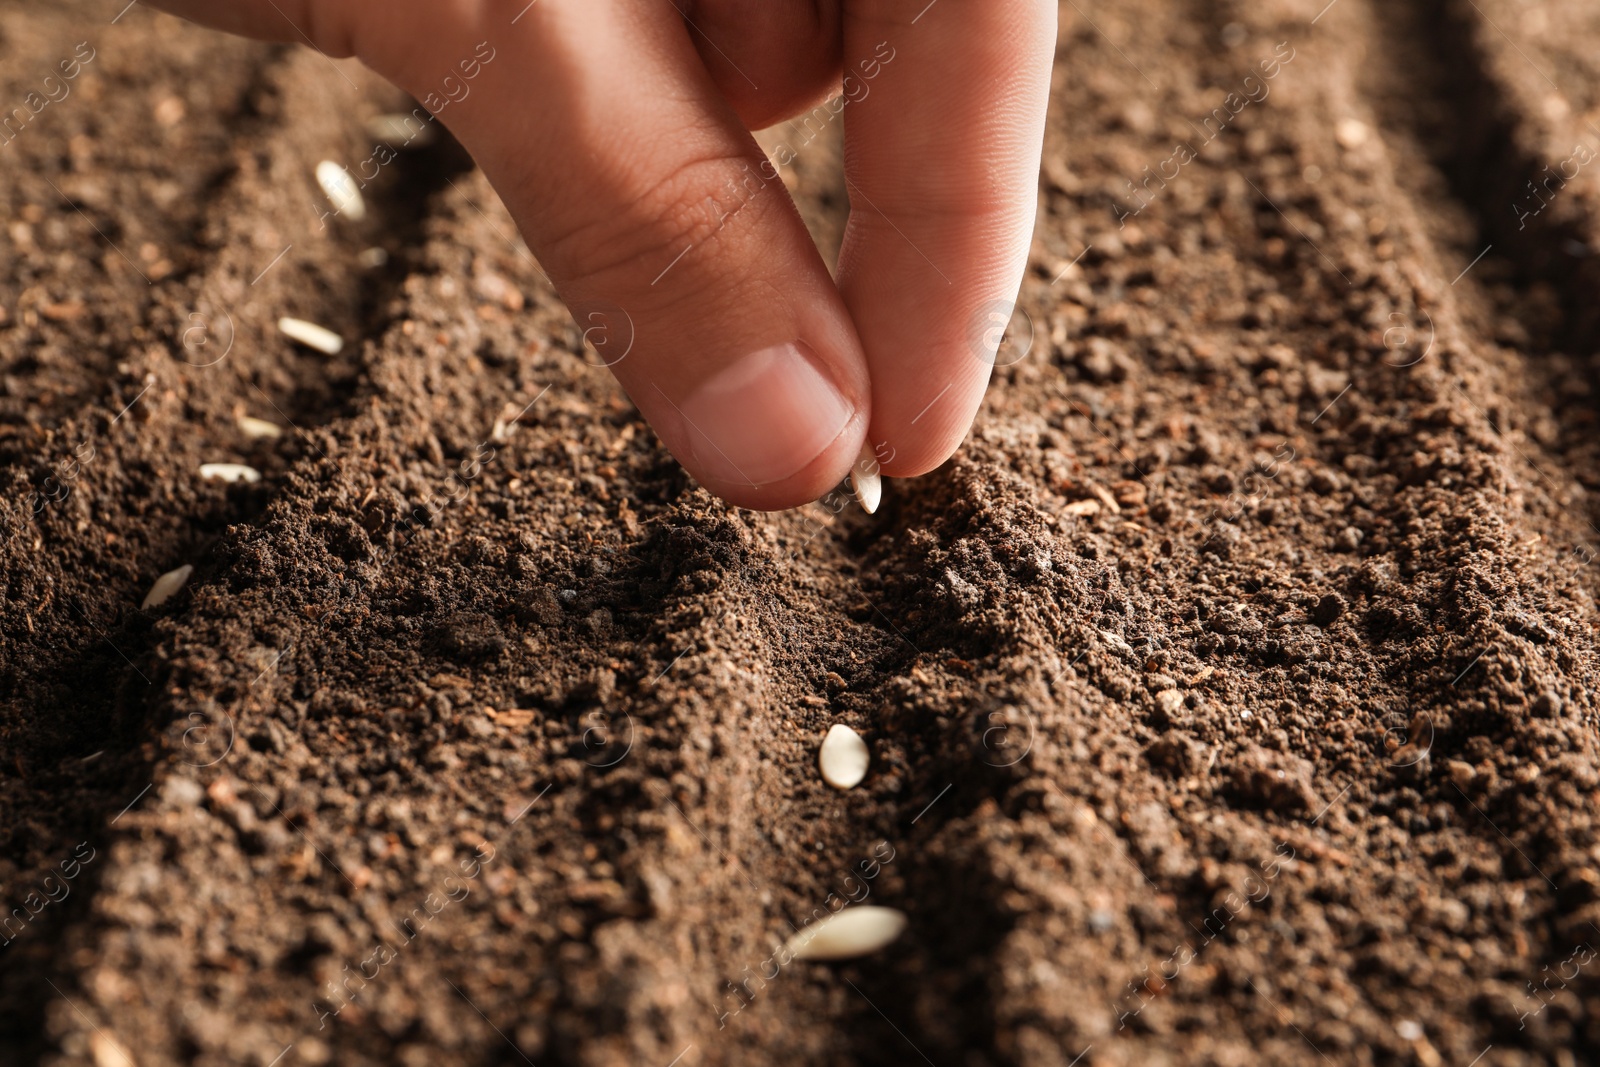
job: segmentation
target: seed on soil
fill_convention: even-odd
[[[135,1062],[129,1052],[115,1040],[97,1028],[94,1033],[90,1034],[88,1040],[89,1050],[95,1067],[134,1067]]]
[[[245,436],[254,439],[275,439],[282,436],[283,429],[276,424],[266,420],[250,416],[237,416],[236,423],[239,429]]]
[[[182,99],[173,95],[168,95],[161,99],[154,107],[152,115],[161,126],[170,128],[182,121],[186,114],[186,105]]]
[[[419,148],[429,146],[435,140],[435,132],[430,121],[425,123],[410,114],[400,113],[376,115],[365,123],[365,130],[368,136],[393,148]]]
[[[822,920],[819,924],[799,931],[790,938],[786,946],[788,953],[798,960],[832,961],[854,959],[874,953],[894,942],[903,932],[907,924],[906,914],[895,908],[856,904]]]
[[[316,180],[338,214],[345,215],[353,221],[361,221],[366,215],[366,207],[358,186],[347,170],[335,162],[325,160],[318,163],[315,169]]]
[[[161,605],[182,589],[194,571],[194,566],[187,564],[162,575],[156,580],[141,603],[141,609],[147,609]]]
[[[281,317],[277,323],[279,331],[296,342],[329,355],[335,355],[342,349],[344,342],[342,337],[330,330],[311,322],[291,317]]]
[[[1338,123],[1335,129],[1335,138],[1341,146],[1349,150],[1357,148],[1367,141],[1371,132],[1369,127],[1360,120],[1352,118],[1345,118]]]
[[[822,776],[829,785],[842,790],[854,787],[865,777],[870,761],[869,747],[858,733],[847,725],[835,724],[830,727],[820,747],[818,761]]]
[[[850,479],[853,491],[864,510],[870,514],[875,513],[881,500],[882,490],[882,481],[879,472],[879,465],[870,444],[864,443],[857,460],[850,473]]]
[[[210,480],[214,479],[230,483],[244,482],[249,483],[259,482],[261,478],[260,472],[247,465],[231,463],[209,463],[200,465],[200,474],[203,479]]]

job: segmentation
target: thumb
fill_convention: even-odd
[[[222,9],[193,0],[165,0],[162,6],[232,30],[283,40],[305,39],[334,54],[357,54],[436,113],[483,167],[582,329],[608,338],[599,352],[668,448],[706,488],[740,506],[776,510],[815,499],[843,479],[861,449],[871,404],[865,358],[842,299],[775,170],[716,89],[672,6],[621,0],[509,0],[440,6],[424,0],[246,0]]]

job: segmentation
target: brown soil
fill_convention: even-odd
[[[1020,1064],[1576,1064],[1600,1060],[1600,905],[1595,638],[1600,165],[1568,162],[1600,150],[1600,10],[1586,0],[1338,0],[1076,0],[1064,17],[1035,254],[1002,368],[966,447],[935,475],[891,485],[875,518],[835,498],[780,516],[732,511],[692,485],[597,366],[482,178],[448,142],[399,155],[367,190],[368,220],[318,219],[315,163],[369,158],[361,120],[403,102],[355,65],[214,36],[138,7],[28,0],[0,21],[0,107],[21,106],[86,41],[94,58],[0,150],[0,596],[0,1062],[36,1064]],[[886,953],[850,964],[770,963],[792,925],[850,895],[907,911],[909,932]],[[834,143],[815,142],[790,177],[821,242],[835,244],[844,205]],[[836,720],[868,737],[875,763],[862,787],[838,795],[815,773],[815,745]],[[360,339],[332,359],[288,345],[272,325],[289,313]],[[194,579],[163,608],[138,608],[155,577],[190,562]],[[201,482],[201,462],[254,464],[259,485]],[[276,441],[242,437],[241,413],[284,424]]]

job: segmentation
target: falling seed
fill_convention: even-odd
[[[335,209],[336,213],[347,216],[353,221],[360,221],[366,216],[366,207],[358,186],[347,170],[338,164],[327,160],[318,163],[315,169],[316,180]]]
[[[843,724],[834,724],[830,728],[820,747],[818,761],[822,776],[829,785],[842,790],[854,787],[865,777],[871,757],[867,744],[855,730]]]
[[[230,463],[210,463],[200,465],[200,477],[208,480],[215,479],[230,483],[244,482],[249,483],[259,482],[261,478],[259,471],[247,465]]]
[[[410,114],[394,113],[375,116],[366,122],[365,127],[368,136],[391,147],[398,148],[421,148],[433,143],[435,136],[431,116],[426,123]]]
[[[306,346],[329,355],[335,355],[342,349],[344,342],[342,337],[330,330],[308,321],[290,317],[281,317],[277,324],[279,330],[287,337]]]
[[[864,510],[870,514],[875,513],[881,500],[882,484],[878,462],[869,444],[864,443],[857,460],[850,473],[850,479],[853,491]]]
[[[876,952],[894,942],[903,932],[907,924],[907,917],[899,909],[869,905],[855,905],[829,916],[816,925],[803,928],[791,937],[786,945],[786,951],[796,959],[826,961],[854,959]]]
[[[283,429],[276,424],[266,420],[249,416],[240,416],[235,420],[239,430],[247,437],[254,439],[275,439],[282,436]]]
[[[359,265],[367,269],[374,269],[379,268],[387,264],[389,257],[387,250],[379,246],[375,246],[362,250],[357,257]]]
[[[194,571],[194,566],[187,564],[162,575],[156,580],[142,602],[141,609],[147,609],[161,605],[182,589]]]

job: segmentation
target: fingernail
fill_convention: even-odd
[[[726,483],[760,486],[780,482],[796,474],[818,457],[847,426],[855,410],[802,343],[788,343],[759,350],[728,365],[699,386],[681,405],[694,458],[707,477]]]

